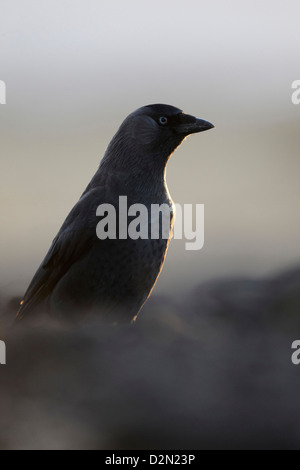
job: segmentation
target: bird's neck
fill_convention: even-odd
[[[141,203],[147,199],[161,201],[170,198],[166,184],[166,167],[169,155],[164,155],[160,152],[147,153],[146,157],[141,153],[140,149],[135,148],[127,144],[123,145],[119,138],[111,142],[94,177],[91,182],[89,189],[92,187],[103,186],[108,179],[110,182],[110,186],[114,191],[120,195],[131,195],[136,198],[140,198]]]

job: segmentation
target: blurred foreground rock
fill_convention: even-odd
[[[0,366],[0,449],[300,449],[300,366],[294,366],[291,361],[291,343],[300,337],[300,268],[273,278],[259,281],[246,279],[221,280],[203,284],[179,301],[154,296],[147,304],[135,326],[109,327],[97,323],[81,328],[64,329],[53,326],[36,326],[25,329],[9,329],[6,337],[7,353],[7,366]],[[3,327],[10,323],[17,302],[15,298],[9,304],[1,302]]]

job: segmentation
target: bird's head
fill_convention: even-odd
[[[170,155],[180,144],[186,137],[192,134],[205,131],[215,127],[209,122],[184,113],[183,111],[173,106],[162,104],[154,104],[140,108],[128,116],[123,123],[121,127],[122,131],[139,146],[144,146],[156,153],[161,152]]]
[[[163,175],[166,164],[170,156],[188,135],[212,129],[214,126],[209,122],[184,113],[179,109],[170,105],[160,104],[153,104],[138,109],[132,113],[124,120],[119,129],[111,141],[101,163],[101,169],[104,171],[107,167],[111,174],[113,170],[118,176],[122,173],[124,179],[127,174],[131,175],[142,175],[144,179],[149,173]]]

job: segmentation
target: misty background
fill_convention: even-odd
[[[299,448],[299,369],[291,363],[291,343],[300,337],[299,205],[300,141],[299,125],[300,107],[292,104],[292,82],[300,78],[299,62],[300,40],[299,27],[300,5],[297,0],[230,1],[145,1],[47,0],[0,0],[0,77],[7,85],[7,105],[0,105],[0,255],[0,338],[7,342],[7,366],[0,366],[0,449],[47,448],[166,449],[217,448]],[[24,292],[64,220],[96,170],[110,140],[125,117],[139,106],[160,102],[173,105],[215,124],[215,130],[188,138],[170,159],[167,172],[168,188],[175,203],[205,204],[205,247],[200,251],[185,251],[184,241],[172,240],[160,279],[135,326],[109,329],[100,324],[66,330],[54,324],[11,331],[8,327],[17,308],[19,296]]]
[[[216,127],[213,131],[188,138],[172,157],[168,165],[167,180],[172,199],[178,203],[205,204],[205,248],[200,252],[187,252],[182,241],[173,240],[156,292],[183,292],[187,286],[218,276],[245,275],[264,275],[298,262],[300,229],[299,208],[300,137],[299,128],[300,107],[291,104],[292,82],[299,78],[298,56],[300,48],[299,23],[300,6],[298,1],[206,2],[153,1],[150,6],[140,1],[43,1],[1,1],[0,79],[7,83],[7,104],[0,107],[1,183],[1,235],[0,240],[1,260],[0,287],[12,293],[23,293],[66,216],[95,172],[109,142],[124,118],[141,105],[159,102],[175,105],[190,113],[213,122]]]

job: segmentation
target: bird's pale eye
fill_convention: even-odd
[[[163,116],[162,115],[159,119],[159,123],[162,125],[166,125],[168,122],[168,121],[167,117]]]

